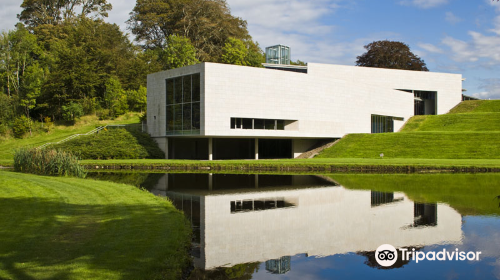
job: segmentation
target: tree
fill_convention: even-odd
[[[104,98],[105,84],[111,76],[115,76],[122,84],[125,90],[139,88],[140,84],[145,84],[145,75],[138,75],[136,69],[141,70],[147,66],[140,66],[146,63],[138,58],[140,55],[139,48],[133,46],[126,36],[120,30],[116,24],[110,24],[98,19],[91,19],[80,16],[77,20],[52,27],[45,26],[41,29],[37,29],[40,46],[44,46],[44,55],[50,63],[50,72],[45,83],[43,84],[41,97],[38,103],[40,104],[38,113],[45,115],[50,115],[54,118],[62,116],[61,106],[67,105],[73,100],[84,105],[85,113],[95,111],[96,100],[102,102]]]
[[[242,41],[242,40],[230,37],[226,41],[225,45],[222,50],[222,53],[220,61],[223,63],[229,64],[249,66],[258,67],[262,67],[262,63],[265,62],[265,57],[262,51],[258,45],[251,40]]]
[[[416,55],[411,52],[409,46],[401,42],[384,40],[385,41],[376,41],[369,44],[364,47],[367,51],[367,52],[357,57],[356,65],[360,66],[382,68],[399,69],[421,71],[429,71],[424,61]]]
[[[170,35],[177,35],[189,38],[191,42],[197,51],[197,59],[203,62],[208,61],[214,62],[219,60],[221,55],[221,50],[225,43],[228,37],[233,37],[239,39],[250,39],[247,29],[246,22],[240,18],[232,16],[229,8],[225,0],[137,0],[136,4],[128,21],[129,28],[136,37],[137,41],[142,43],[145,49],[165,49],[168,44],[168,39]]]
[[[167,39],[167,46],[162,52],[160,56],[160,60],[163,65],[163,70],[172,69],[195,64],[199,62],[196,56],[196,50],[188,38],[183,37],[175,35],[170,35]]]
[[[241,65],[247,65],[246,58],[247,54],[247,50],[244,43],[240,40],[233,38],[228,38],[222,50],[221,62],[228,64]]]
[[[63,118],[65,120],[70,121],[74,121],[79,118],[83,116],[84,112],[83,110],[83,106],[77,103],[71,102],[66,106],[62,106]]]
[[[119,80],[114,77],[108,79],[105,85],[105,95],[104,97],[105,105],[110,111],[111,116],[115,117],[119,115],[123,114],[128,110],[127,98]]]
[[[292,65],[303,66],[307,66],[307,63],[303,61],[299,60],[295,61],[296,62],[292,61],[289,63]]]
[[[69,18],[73,18],[78,15],[83,16],[87,16],[91,14],[101,17],[108,17],[108,12],[113,7],[105,0],[24,0],[21,5],[22,11],[18,16],[19,20],[28,26],[32,29],[41,25],[55,25],[60,23]]]
[[[134,111],[141,112],[141,113],[146,110],[147,102],[147,88],[143,86],[139,86],[141,87],[137,90],[130,90],[126,92],[128,105],[129,109],[130,109]]]

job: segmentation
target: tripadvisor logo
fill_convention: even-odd
[[[375,257],[378,264],[384,267],[388,267],[393,265],[397,260],[398,259],[398,255],[397,251],[392,245],[388,244],[384,244],[380,246],[379,246],[376,251],[375,253]]]
[[[411,250],[404,248],[397,249],[389,244],[383,244],[376,249],[375,256],[376,260],[378,264],[384,267],[389,267],[395,264],[398,259],[398,250],[403,261],[413,260],[417,263],[424,260],[433,261],[447,261],[445,260],[453,261],[463,261],[467,260],[472,261],[478,261],[481,252],[469,252],[459,251],[456,249],[451,251],[447,251],[446,249],[436,252],[437,251],[421,252],[415,251],[415,247]]]

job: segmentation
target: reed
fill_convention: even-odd
[[[49,149],[22,148],[16,150],[14,156],[14,170],[18,172],[29,173],[41,175],[62,176],[69,176],[81,178],[85,177],[87,173],[82,165],[80,165],[77,157],[68,152],[59,150]]]

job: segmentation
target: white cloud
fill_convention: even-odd
[[[111,23],[115,23],[120,26],[120,29],[125,32],[127,32],[126,27],[127,29],[127,26],[125,22],[129,19],[130,15],[129,14],[133,9],[135,5],[135,1],[128,1],[112,0],[108,0],[108,3],[111,3],[113,7],[111,11],[109,12],[109,16],[106,20],[106,21]]]
[[[446,12],[445,15],[445,20],[451,24],[456,24],[462,21],[462,19],[455,15],[451,12]]]
[[[324,18],[331,16],[341,9],[349,9],[356,5],[356,1],[338,0],[255,0],[250,1],[236,0],[227,0],[233,15],[244,18],[248,23],[248,29],[254,40],[258,41],[262,48],[277,44],[282,44],[290,46],[292,51],[292,60],[299,59],[306,62],[329,63],[335,63],[353,65],[357,55],[361,55],[364,51],[363,46],[370,42],[367,38],[355,40],[351,42],[340,42],[335,40],[334,34],[337,29],[336,25],[326,25],[322,22]]]
[[[432,53],[443,53],[443,50],[436,46],[432,44],[426,43],[418,43],[417,46],[426,51]]]
[[[483,90],[485,90],[481,92],[473,93],[472,96],[477,97],[483,99],[500,99],[500,78],[490,78],[486,79],[480,79],[480,84],[479,88]],[[500,240],[500,235],[498,239]]]
[[[404,0],[399,2],[401,3],[399,4],[406,5],[411,5],[415,6],[419,8],[425,9],[432,8],[442,5],[446,4],[450,1],[448,0]]]
[[[459,40],[449,36],[445,37],[442,41],[442,43],[450,48],[452,52],[452,58],[458,62],[476,62],[483,58],[483,66],[494,66],[500,62],[500,36],[487,36],[477,32],[471,31],[468,33],[471,38],[470,42]]]
[[[20,8],[21,2],[21,1],[0,0],[0,32],[3,31],[14,30],[15,26],[18,21],[17,16],[18,13],[20,13],[22,9]]]
[[[269,33],[275,31],[311,34],[325,32],[325,26],[321,26],[319,20],[325,16],[333,13],[340,7],[336,0],[335,2],[324,0],[308,0],[304,1],[292,0],[255,0],[251,1],[229,0],[228,2],[230,6],[232,14],[247,20],[249,27],[258,27],[267,28]],[[319,31],[315,30],[319,27]]]

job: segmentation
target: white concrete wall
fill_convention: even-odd
[[[218,137],[248,137],[339,138],[349,133],[371,133],[371,114],[400,117],[405,121],[394,121],[394,130],[398,131],[413,114],[414,108],[413,94],[400,91],[394,89],[407,89],[437,91],[438,114],[444,114],[461,101],[461,75],[426,72],[395,70],[321,64],[308,64],[308,74],[276,70],[212,63],[201,64],[148,75],[148,130],[153,137],[165,137],[165,79],[195,73],[201,73],[201,136]],[[256,130],[230,129],[230,121],[231,117],[248,118],[299,120],[295,130]]]
[[[361,251],[375,251],[379,245],[388,243],[396,247],[411,246],[424,246],[449,242],[460,243],[462,233],[461,228],[462,222],[461,215],[445,204],[437,204],[437,226],[416,228],[409,227],[414,221],[414,203],[402,193],[395,193],[395,198],[404,198],[401,201],[371,208],[371,192],[347,190],[342,187],[325,187],[323,188],[204,196],[202,221],[202,261],[195,262],[205,269],[266,260],[306,253],[312,256],[326,256]],[[265,198],[282,197],[295,199],[298,203],[298,207],[230,214],[230,202],[235,200]]]
[[[225,137],[290,137],[305,138],[309,137],[326,138],[334,138],[341,137],[348,133],[371,133],[371,114],[375,114],[402,117],[406,120],[413,115],[413,95],[386,87],[375,86],[355,81],[347,81],[334,79],[322,75],[298,73],[267,69],[209,63],[205,63],[205,70],[205,116],[207,120],[205,127],[206,135]],[[298,130],[283,131],[230,129],[230,117],[298,120]],[[399,129],[403,122],[395,122],[395,130]]]
[[[201,117],[200,122],[200,126],[201,134],[203,134],[204,124],[205,120],[204,115],[204,68],[205,64],[198,64],[196,65],[188,66],[171,70],[154,73],[147,76],[147,115],[148,133],[154,137],[164,137],[166,134],[166,79],[181,76],[200,73],[200,113]]]
[[[416,71],[373,68],[369,67],[347,66],[326,64],[308,63],[308,73],[315,76],[321,76],[327,78],[337,79],[395,89],[406,89],[430,91],[437,91],[437,114],[445,114],[460,102],[462,97],[462,74],[456,74]]]

